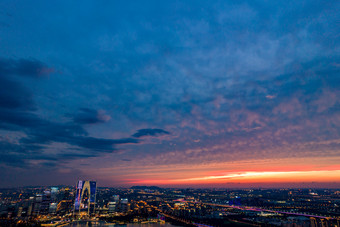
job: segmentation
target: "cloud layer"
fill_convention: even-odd
[[[257,160],[291,158],[302,159],[308,155],[316,160],[320,157],[339,158],[340,118],[339,35],[339,3],[335,1],[287,1],[283,2],[253,1],[216,1],[209,3],[204,1],[128,3],[111,2],[104,5],[85,1],[80,4],[65,1],[52,7],[44,1],[21,3],[14,1],[8,4],[1,4],[0,21],[0,130],[0,171],[7,173],[0,176],[3,186],[28,185],[32,179],[29,174],[39,174],[41,181],[34,179],[36,184],[47,184],[49,171],[54,170],[56,183],[71,183],[80,177],[101,179],[104,185],[118,185],[126,183],[127,178],[135,178],[129,168],[147,167],[154,172],[161,166],[168,165],[175,169],[179,166],[212,165],[219,166],[221,172],[229,163],[249,161],[254,168]],[[197,178],[208,176],[203,171],[199,172],[188,171],[185,178]],[[23,168],[29,168],[26,178],[11,180],[22,175]],[[172,172],[169,168],[158,177],[166,178]],[[114,169],[105,179],[99,176],[109,169]]]

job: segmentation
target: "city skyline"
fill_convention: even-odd
[[[85,1],[79,2],[59,1],[54,3],[43,1],[2,1],[0,7],[0,188],[34,185],[72,185],[80,179],[92,179],[98,182],[98,186],[129,187],[136,185],[156,185],[162,187],[297,187],[340,188],[340,98],[339,15],[340,3],[336,1],[237,1],[191,1],[103,2]]]

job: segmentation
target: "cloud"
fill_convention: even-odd
[[[41,154],[40,150],[44,147],[40,145],[21,144],[10,142],[3,140],[1,141],[0,142],[0,164],[5,164],[9,166],[13,166],[18,167],[25,168],[29,166],[29,161],[32,160],[42,160],[40,159],[54,161],[57,159],[51,157],[45,156]]]
[[[29,110],[31,111],[36,109],[36,105],[33,100],[33,91],[31,91],[29,87],[24,85],[23,81],[21,81],[19,77],[38,78],[42,76],[49,75],[53,70],[44,63],[40,61],[33,59],[14,59],[0,58],[0,108],[22,110]]]
[[[25,132],[26,136],[21,138],[16,142],[2,142],[0,152],[3,162],[8,165],[18,165],[22,167],[29,165],[29,160],[46,160],[59,161],[63,162],[79,158],[99,157],[102,153],[111,153],[117,151],[116,145],[133,144],[139,143],[139,139],[133,138],[111,139],[98,138],[87,136],[87,132],[79,125],[70,123],[57,123],[43,120],[32,114],[29,119],[23,117],[12,115],[11,120],[7,119],[5,129],[11,129]],[[66,146],[58,148],[54,143],[61,143],[66,145]],[[52,152],[46,148],[52,149]]]
[[[154,128],[156,129],[141,129],[139,130],[134,134],[131,136],[137,138],[148,136],[155,136],[155,137],[166,134],[170,134],[170,133],[162,129],[158,129]]]
[[[9,78],[11,76],[4,74],[0,74],[0,108],[13,109],[32,110],[36,108],[34,103],[33,101],[33,97],[32,92],[20,83],[13,80]]]
[[[84,124],[93,124],[106,122],[110,120],[111,118],[110,116],[105,113],[105,111],[101,110],[95,110],[87,108],[80,108],[79,111],[80,111],[73,119],[75,123]]]
[[[81,158],[94,157],[98,156],[102,153],[111,153],[117,150],[116,145],[133,144],[139,143],[139,139],[133,138],[111,139],[97,138],[89,136],[82,126],[76,124],[68,123],[62,124],[45,121],[41,121],[34,125],[30,125],[27,131],[27,136],[20,139],[19,141],[20,145],[24,147],[34,145],[36,144],[43,145],[47,148],[50,144],[52,149],[54,143],[62,143],[68,146],[54,149],[58,151],[57,154],[51,154],[47,152],[42,153],[48,157],[53,157],[57,159],[70,160],[76,158]],[[65,150],[60,154],[59,150]],[[40,150],[45,150],[41,146]],[[76,148],[76,153],[72,152]]]
[[[55,71],[42,62],[35,59],[12,59],[0,58],[0,75],[15,75],[35,78],[47,75]]]
[[[115,150],[113,147],[114,145],[129,144],[135,144],[139,142],[139,140],[137,139],[132,138],[114,139],[107,139],[88,137],[71,137],[66,140],[61,142],[67,142],[70,144],[74,145],[94,151],[105,152],[111,152]]]
[[[83,125],[110,121],[110,116],[106,114],[104,110],[96,110],[88,108],[80,108],[77,114],[73,118],[73,122],[55,122],[41,117],[36,111],[38,106],[34,99],[34,95],[33,90],[23,84],[19,77],[36,78],[48,74],[52,72],[46,64],[34,59],[17,59],[19,60],[0,58],[0,129],[22,133],[26,135],[13,142],[5,141],[1,141],[0,148],[0,154],[2,163],[13,166],[17,166],[26,167],[35,162],[33,160],[64,161],[80,158],[96,157],[102,153],[115,152],[115,145],[138,143],[139,139],[133,138],[111,139],[96,138],[88,136],[88,132],[83,127]],[[46,152],[50,145],[57,143],[63,143],[73,147],[71,148],[65,147],[65,152],[61,153],[60,152],[54,153]],[[74,147],[82,150],[75,153]]]
[[[0,135],[11,138],[0,149],[5,164],[14,165],[21,162],[28,166],[41,166],[42,171],[47,168],[41,163],[57,163],[55,168],[73,164],[78,168],[77,159],[89,159],[101,167],[106,161],[110,166],[116,160],[130,159],[137,162],[140,157],[149,157],[146,164],[153,158],[171,164],[179,161],[188,163],[209,162],[224,160],[235,161],[248,158],[317,155],[321,147],[305,145],[308,141],[325,141],[339,137],[339,48],[337,18],[340,4],[335,1],[294,2],[289,0],[284,2],[270,1],[245,1],[234,3],[216,0],[213,4],[202,1],[182,3],[170,2],[141,4],[137,6],[124,3],[112,2],[104,7],[99,4],[59,4],[56,8],[44,3],[23,3],[14,8],[7,6],[2,10],[14,17],[0,19],[16,30],[6,28],[1,31],[2,55],[0,59]],[[331,143],[323,152],[329,156],[336,153],[331,149],[339,147]],[[64,12],[65,17],[60,18],[60,12]],[[124,148],[124,156],[118,152]],[[121,161],[126,165],[132,162]],[[26,21],[19,18],[31,18]],[[63,69],[54,72],[54,68]]]

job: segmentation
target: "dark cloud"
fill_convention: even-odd
[[[21,111],[11,110],[2,109],[0,113],[0,128],[12,130],[19,130],[28,129],[41,128],[49,124],[50,123],[45,120],[41,119],[35,114],[30,112],[25,111]]]
[[[81,126],[72,124],[64,124],[45,121],[35,117],[33,121],[29,121],[33,124],[26,124],[25,119],[16,121],[10,121],[16,126],[15,129],[24,131],[28,136],[21,138],[17,143],[4,142],[1,144],[0,154],[4,163],[10,165],[17,165],[22,167],[26,167],[29,160],[49,160],[60,161],[62,162],[79,158],[86,158],[99,156],[102,153],[113,153],[116,149],[115,145],[131,144],[135,144],[139,143],[139,140],[134,138],[110,139],[97,138],[86,136],[80,136],[88,134]],[[70,152],[76,148],[60,148],[64,150],[62,153],[57,147],[57,154],[51,154],[48,152],[43,152],[53,143],[59,143],[66,144],[69,146],[77,147],[77,153]]]
[[[0,141],[0,150],[4,153],[12,153],[20,155],[24,155],[30,153],[38,151],[43,148],[42,146],[38,145],[33,145],[21,146],[21,145],[17,143],[13,143],[6,141],[2,140],[4,141]]]
[[[89,137],[70,137],[66,141],[62,141],[64,142],[84,148],[89,149],[93,151],[106,152],[111,152],[115,150],[114,145],[128,144],[132,144],[137,143],[140,141],[137,139],[132,138],[118,139],[105,139]]]
[[[20,167],[23,168],[27,167],[27,163],[25,159],[20,155],[6,152],[8,151],[1,151],[0,154],[0,164],[4,164],[8,166]]]
[[[139,130],[134,134],[131,136],[137,138],[148,136],[157,136],[166,134],[170,134],[170,133],[162,129],[158,129],[154,128],[156,129],[141,129]]]
[[[0,58],[0,109],[5,109],[4,111],[12,110],[31,111],[36,110],[36,105],[33,100],[33,91],[27,86],[25,86],[23,81],[20,81],[20,78],[14,76],[20,76],[36,78],[40,77],[40,76],[49,74],[50,70],[47,65],[37,60],[31,59],[16,59],[18,60],[10,59]],[[5,113],[8,115],[13,115],[9,113]],[[13,116],[7,116],[10,118]]]
[[[54,161],[57,159],[55,158],[44,155],[41,154],[40,150],[42,150],[44,146],[38,145],[23,144],[10,142],[3,140],[1,141],[0,142],[0,163],[5,164],[9,166],[13,166],[17,167],[26,168],[29,166],[29,160],[47,160]]]
[[[45,120],[40,118],[35,114],[26,112],[14,111],[3,111],[0,115],[1,122],[0,127],[5,130],[20,131],[24,132],[26,136],[22,138],[17,142],[13,143],[7,142],[1,144],[0,153],[2,163],[7,165],[25,168],[30,165],[30,160],[50,160],[62,162],[75,159],[82,158],[96,157],[103,153],[113,153],[116,149],[115,145],[130,144],[134,144],[139,143],[139,140],[134,138],[110,139],[96,138],[87,136],[87,133],[84,128],[80,125],[72,123],[58,123]],[[78,148],[76,153],[70,152],[75,149],[64,148],[62,153],[57,147],[57,154],[51,154],[45,151],[52,143],[61,143]]]
[[[52,72],[53,72],[53,69],[48,67],[46,64],[35,59],[10,59],[0,58],[0,75],[6,75],[10,76],[15,75],[29,77],[36,78],[42,76],[47,75]]]
[[[9,78],[9,76],[4,74],[0,74],[0,108],[12,109],[33,110],[35,107],[33,100],[33,95],[31,91],[24,86],[19,82],[17,82]]]
[[[110,116],[107,115],[106,116],[104,111],[99,111],[87,108],[83,108],[79,109],[79,112],[73,119],[75,123],[84,124],[92,124],[106,122],[109,120],[110,120]]]
[[[109,121],[110,117],[101,110],[98,111],[86,108],[81,108],[78,114],[73,117],[73,122],[58,123],[42,118],[35,112],[36,108],[36,104],[33,100],[33,92],[16,80],[12,79],[13,75],[18,75],[36,77],[40,75],[46,66],[41,62],[34,60],[9,60],[1,59],[0,64],[1,75],[0,80],[0,129],[24,133],[26,135],[16,142],[1,142],[0,154],[2,163],[13,166],[19,166],[26,168],[31,160],[50,160],[55,161],[60,160],[65,161],[79,158],[96,157],[102,152],[112,152],[116,150],[115,145],[124,144],[137,143],[140,141],[134,138],[112,139],[108,139],[96,138],[87,136],[87,131],[83,128],[82,124],[90,124]],[[65,153],[55,155],[43,152],[51,143],[64,143],[84,150],[79,153],[69,153],[66,149]]]
[[[49,122],[41,122],[45,124],[43,125],[37,124],[28,131],[28,136],[20,140],[20,144],[25,147],[29,146],[33,146],[36,144],[42,145],[43,144],[47,146],[53,143],[61,143],[66,144],[70,146],[74,146],[79,148],[77,153],[70,153],[68,150],[72,151],[74,148],[70,149],[66,148],[64,152],[60,154],[50,156],[56,158],[60,160],[69,160],[77,158],[83,158],[94,157],[98,156],[102,153],[113,153],[116,149],[115,145],[130,144],[135,144],[139,143],[139,140],[134,138],[110,139],[97,138],[88,136],[80,136],[88,134],[81,126],[72,124],[60,124]],[[46,154],[46,157],[49,157],[49,154]]]
[[[138,143],[138,139],[131,138],[121,139],[105,139],[88,137],[86,131],[81,124],[91,124],[108,121],[110,117],[100,110],[98,111],[86,108],[81,108],[76,116],[73,117],[73,122],[60,123],[54,122],[41,118],[37,113],[33,112],[36,108],[36,104],[33,100],[33,91],[26,87],[13,76],[24,76],[36,78],[50,72],[45,64],[37,60],[31,59],[23,59],[15,60],[1,58],[0,63],[0,129],[21,132],[27,134],[16,143],[2,142],[1,147],[1,152],[2,162],[9,165],[16,165],[24,167],[27,165],[29,160],[65,160],[98,156],[102,152],[113,152],[115,149],[115,145],[121,144]],[[55,155],[42,152],[47,146],[53,143],[63,143],[83,149],[83,153],[72,153],[66,152],[62,154]]]

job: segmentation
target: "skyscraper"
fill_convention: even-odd
[[[113,202],[109,202],[108,205],[108,213],[113,213],[117,211],[117,204],[114,200]]]
[[[59,188],[57,187],[51,187],[51,200],[52,202],[56,202],[57,200],[57,195],[59,192]]]
[[[76,191],[74,207],[74,212],[79,212],[79,215],[81,211],[87,211],[88,215],[89,215],[95,211],[96,190],[96,182],[94,181],[87,181],[79,180],[76,187]]]

